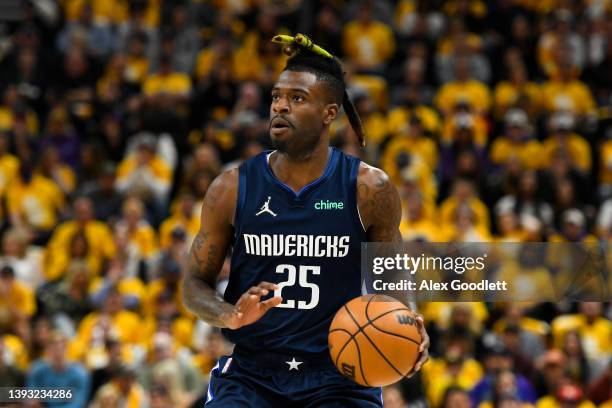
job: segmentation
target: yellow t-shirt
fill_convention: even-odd
[[[146,293],[143,305],[143,309],[144,315],[148,317],[155,316],[156,312],[156,301],[159,295],[166,290],[166,283],[161,279],[156,279],[149,283],[146,288]],[[175,294],[174,300],[177,308],[184,317],[192,318],[193,314],[186,309],[182,300],[182,283],[180,283]]]
[[[563,315],[556,318],[552,321],[552,331],[555,347],[562,348],[563,338],[568,331],[576,330],[580,333],[584,350],[587,356],[594,359],[601,358],[607,358],[612,352],[612,322],[602,317],[596,319],[592,324],[588,324],[585,316],[579,314]]]
[[[507,109],[515,104],[521,95],[525,96],[529,100],[530,104],[537,112],[542,103],[541,90],[537,84],[532,82],[527,82],[520,88],[508,81],[502,81],[495,87],[493,98],[497,114],[502,115]]]
[[[547,323],[540,320],[528,317],[521,317],[518,323],[519,327],[524,330],[541,337],[543,339],[550,331],[550,327]],[[501,318],[494,324],[493,329],[497,334],[501,335],[505,329],[509,324],[506,318]]]
[[[435,136],[439,134],[442,126],[441,120],[437,112],[433,109],[424,105],[419,105],[412,110],[412,112],[408,109],[401,106],[390,110],[387,116],[387,124],[390,134],[396,134],[403,133],[407,127],[411,114],[415,115],[419,118],[423,130]]]
[[[14,124],[14,116],[12,110],[4,106],[0,106],[0,131],[5,130],[11,130]],[[34,135],[38,134],[39,129],[39,125],[38,118],[35,112],[29,109],[25,113],[25,124],[28,131],[29,132]]]
[[[112,258],[115,254],[116,248],[112,233],[108,225],[100,221],[94,220],[87,221],[83,227],[78,221],[67,221],[59,225],[54,232],[47,246],[47,256],[50,258],[59,253],[66,253],[69,251],[70,243],[73,238],[79,231],[82,228],[88,243],[90,253],[101,260]]]
[[[31,181],[27,185],[20,181],[15,182],[9,194],[7,196],[7,205],[10,213],[18,216],[28,224],[37,229],[47,231],[54,227],[57,222],[57,214],[65,205],[64,195],[57,185],[50,179],[38,174],[34,174]]]
[[[377,108],[381,110],[386,110],[389,102],[388,97],[388,88],[387,81],[382,77],[374,75],[356,74],[351,77],[350,82],[352,86],[365,90],[372,100]]]
[[[0,297],[0,327],[6,327],[14,323],[11,317],[12,314],[9,308],[14,307],[18,313],[30,318],[36,311],[36,300],[33,290],[27,286],[15,280],[14,280],[10,289],[7,295]]]
[[[487,85],[475,80],[470,80],[464,83],[454,81],[448,82],[441,87],[436,96],[435,101],[436,106],[445,113],[450,113],[458,101],[464,99],[476,110],[481,113],[486,112],[490,109],[491,104],[489,87]]]
[[[419,305],[419,309],[423,315],[425,321],[435,321],[438,326],[443,330],[448,328],[452,311],[455,306],[467,307],[470,309],[473,319],[474,329],[479,330],[488,317],[488,310],[483,302],[427,302]]]
[[[131,56],[126,57],[126,65],[124,73],[124,77],[128,82],[137,83],[142,83],[147,76],[149,68],[149,61],[145,57]]]
[[[496,279],[500,281],[504,281],[508,282],[508,294],[512,299],[529,301],[530,300],[555,301],[557,296],[554,283],[551,277],[551,272],[547,267],[526,268],[522,267],[516,260],[509,259],[502,264],[497,274]]]
[[[452,54],[456,51],[455,47],[457,39],[449,36],[446,36],[439,41],[437,49],[439,54],[445,56]],[[463,40],[470,48],[478,50],[482,48],[482,41],[481,37],[475,34],[471,33],[467,33]]]
[[[101,319],[107,317],[98,312],[92,312],[83,318],[78,328],[76,336],[69,342],[68,353],[69,357],[77,361],[84,361],[91,349],[103,347],[102,339],[99,335],[98,331]],[[139,315],[129,311],[121,310],[110,318],[110,330],[120,343],[127,345],[136,345],[143,344],[146,339],[144,338],[143,323]]]
[[[16,179],[17,180],[20,163],[18,158],[11,154],[6,153],[0,157],[0,196],[2,196]]]
[[[561,406],[557,400],[552,396],[548,395],[537,400],[536,404],[536,408],[561,408]],[[592,402],[586,400],[581,402],[577,406],[577,408],[596,408]]]
[[[181,316],[173,320],[171,327],[172,338],[176,344],[176,346],[191,349],[193,341],[194,320]],[[143,330],[146,338],[152,340],[154,335],[157,331],[157,321],[152,316],[145,319]],[[151,349],[153,344],[148,344],[147,349]]]
[[[571,161],[581,170],[585,172],[589,172],[592,166],[591,149],[589,143],[582,137],[576,134],[572,134],[567,136],[565,143],[565,148],[570,157]],[[543,166],[548,166],[552,163],[554,156],[558,149],[564,148],[557,137],[551,136],[544,140],[542,147]]]
[[[438,147],[434,141],[426,137],[413,138],[409,136],[397,135],[390,140],[385,149],[382,155],[381,162],[382,167],[386,169],[395,166],[396,157],[401,153],[407,153],[418,156],[422,159],[424,163],[428,165],[431,170],[435,171],[438,161]]]
[[[118,281],[117,285],[117,289],[122,296],[128,296],[137,298],[141,305],[146,293],[146,288],[143,282],[139,278],[133,277],[129,278],[123,277]],[[103,278],[99,276],[92,280],[89,286],[88,292],[92,294],[99,290],[101,286],[104,282]]]
[[[489,211],[486,205],[482,201],[475,197],[473,197],[468,200],[467,204],[471,208],[475,215],[475,226],[480,227],[486,231],[490,231],[490,222]],[[442,202],[440,206],[440,220],[443,225],[450,226],[454,225],[455,212],[458,205],[457,199],[452,196]]]
[[[161,183],[170,183],[172,178],[172,170],[161,157],[154,157],[146,166],[156,180]],[[138,168],[138,164],[133,154],[130,156],[121,161],[117,169],[117,182],[119,183],[128,178],[129,175]]]
[[[573,80],[566,83],[559,81],[552,80],[545,82],[542,86],[542,95],[544,108],[550,112],[561,110],[569,110],[579,115],[582,115],[594,112],[596,105],[590,89],[582,82],[578,80]]]
[[[18,368],[22,370],[27,370],[29,362],[28,350],[22,340],[17,336],[9,334],[4,334],[6,335],[0,336],[0,341],[4,343],[5,354],[2,358],[8,358],[9,363],[13,363]]]
[[[472,131],[472,139],[477,146],[484,148],[488,142],[488,125],[486,120],[480,115],[472,115],[473,122]],[[445,144],[451,144],[457,131],[457,126],[454,119],[454,116],[448,116],[444,121],[442,133],[441,142]]]
[[[183,95],[187,95],[191,90],[192,86],[190,77],[184,73],[176,72],[172,72],[165,76],[157,74],[150,75],[145,78],[143,85],[143,92],[146,96],[150,96],[160,94],[166,94],[178,96]]]
[[[145,221],[141,221],[137,227],[129,234],[129,245],[134,247],[141,257],[146,258],[154,256],[158,248],[157,238],[155,230]]]
[[[481,18],[485,17],[487,12],[487,8],[486,3],[479,0],[470,0],[469,2],[468,11],[470,15],[476,17]],[[446,1],[443,7],[443,10],[446,15],[453,16],[457,15],[460,11],[459,6],[459,0],[450,0]]]
[[[197,215],[193,214],[191,218],[187,219],[179,214],[174,214],[165,220],[161,225],[159,231],[160,247],[164,249],[169,248],[171,241],[171,233],[175,228],[180,227],[186,231],[187,235],[187,242],[190,242],[197,233],[200,227],[200,219]]]
[[[483,369],[480,363],[471,358],[466,359],[462,364],[456,376],[452,375],[445,360],[441,359],[432,359],[422,367],[422,372],[426,386],[426,393],[428,400],[432,406],[440,406],[446,390],[452,386],[457,386],[463,389],[468,390],[474,387],[482,377],[484,373]]]
[[[414,182],[423,196],[425,202],[430,203],[435,202],[437,195],[437,186],[431,169],[420,156],[413,156],[410,165],[406,168],[400,170],[394,162],[390,161],[383,168],[395,185],[398,186],[404,184],[404,176],[406,176]]]
[[[537,169],[542,167],[542,144],[536,140],[528,140],[524,142],[514,142],[510,139],[502,136],[496,139],[491,146],[490,154],[490,158],[493,163],[499,165],[506,165],[511,159],[516,158],[524,168],[531,169]]]
[[[47,253],[45,265],[43,273],[46,281],[51,282],[64,277],[74,259],[70,257],[68,251],[66,251],[52,253],[54,254]],[[102,263],[102,259],[90,253],[86,256],[84,260],[91,276],[97,276],[101,271]]]
[[[373,68],[388,61],[395,51],[395,40],[392,30],[386,25],[377,21],[373,21],[367,26],[362,24],[358,21],[350,21],[344,26],[343,33],[343,47],[345,55],[354,63],[367,68]]]
[[[443,234],[441,233],[439,225],[430,219],[425,218],[412,222],[409,221],[405,218],[403,218],[400,224],[400,231],[404,240],[412,240],[421,237],[430,242],[441,242],[443,239]]]

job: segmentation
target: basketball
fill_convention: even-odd
[[[331,358],[340,372],[361,385],[372,387],[389,385],[398,381],[411,372],[419,357],[418,350],[421,340],[415,316],[407,306],[391,297],[382,295],[364,295],[350,301],[337,312],[330,326],[328,341]]]

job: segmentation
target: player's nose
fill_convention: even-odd
[[[272,102],[272,109],[273,113],[278,114],[283,113],[287,113],[290,111],[290,107],[287,98],[281,97],[278,98]]]

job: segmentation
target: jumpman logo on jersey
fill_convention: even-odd
[[[270,211],[269,205],[271,198],[269,195],[267,201],[263,204],[260,210],[256,215],[257,216],[261,215],[263,213],[268,213],[275,217],[278,215],[271,210]]]

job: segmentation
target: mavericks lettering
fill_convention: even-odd
[[[288,235],[278,234],[243,234],[246,253],[251,255],[266,256],[329,257],[344,257],[348,254],[349,246],[350,236],[331,236],[323,235],[319,236],[311,235],[298,235],[292,234]]]

